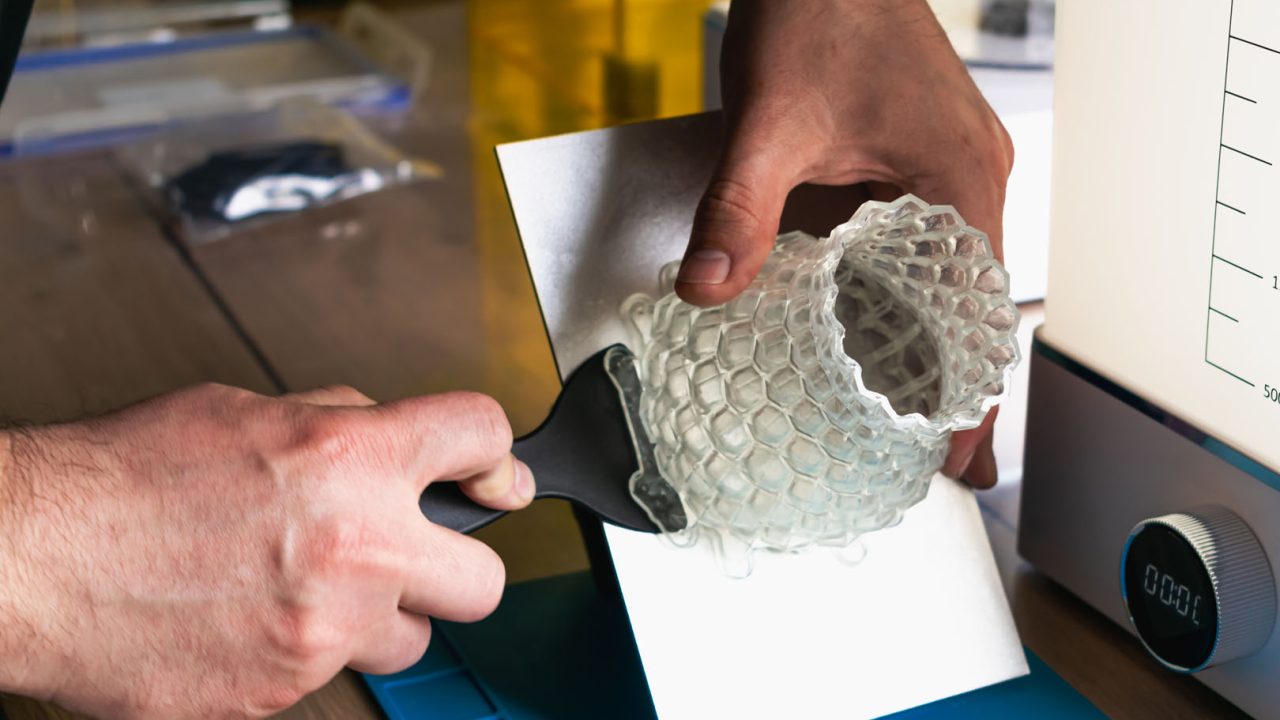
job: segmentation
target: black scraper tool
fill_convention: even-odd
[[[623,345],[613,345],[592,356],[570,376],[548,418],[535,431],[515,441],[512,452],[530,467],[538,483],[535,498],[557,498],[572,501],[614,525],[644,532],[683,530],[687,522],[677,493],[657,472],[652,446],[640,422],[639,407],[641,384],[635,366],[635,356]],[[431,484],[420,500],[421,510],[432,522],[465,533],[473,532],[506,514],[474,503],[453,483]],[[632,498],[631,487],[634,482],[637,492],[647,499],[662,527]]]

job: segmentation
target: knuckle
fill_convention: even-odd
[[[331,395],[349,402],[366,402],[370,400],[366,395],[354,387],[346,384],[334,384],[325,386],[321,389]]]
[[[429,646],[431,635],[430,625],[426,624],[425,630],[418,632],[414,632],[405,638],[399,651],[388,667],[388,672],[398,672],[414,665],[422,659]]]
[[[306,453],[324,458],[339,458],[351,453],[358,444],[357,440],[359,433],[355,422],[344,413],[330,410],[321,410],[310,413],[300,424],[298,442],[299,449]]]
[[[218,382],[209,381],[205,381],[191,385],[188,389],[191,393],[204,395],[215,394],[222,394],[222,393],[235,390],[236,389]]]
[[[703,223],[726,227],[734,232],[749,232],[760,225],[760,219],[755,210],[758,200],[755,192],[743,182],[729,178],[717,178],[710,184],[699,205],[698,214]]]
[[[352,569],[375,565],[375,560],[379,554],[378,549],[387,544],[381,532],[375,525],[360,518],[348,515],[335,515],[316,520],[302,549],[300,578],[323,578],[343,574]]]
[[[181,418],[186,429],[193,433],[208,432],[243,431],[245,422],[256,422],[263,418],[262,410],[272,402],[248,390],[210,382],[190,386],[154,399],[145,404],[144,413],[149,414],[154,418]]]
[[[224,404],[228,399],[235,398],[241,393],[247,392],[233,387],[211,382],[200,382],[156,397],[143,404],[165,410],[180,411],[181,408],[192,405],[204,406]]]
[[[243,389],[214,382],[203,382],[191,386],[180,393],[185,396],[202,400],[239,400],[254,394]]]
[[[323,611],[307,602],[299,602],[286,609],[275,630],[274,643],[276,649],[291,667],[295,668],[299,677],[306,675],[310,669],[322,663],[324,659],[340,650],[344,642],[344,635],[336,625]],[[301,689],[296,687],[274,689],[282,693],[286,690],[301,694]]]
[[[1006,156],[1008,164],[1012,167],[1014,163],[1016,154],[1016,149],[1011,135],[1005,126],[997,120],[997,126],[999,133],[1000,140]]]
[[[477,436],[509,449],[513,441],[513,433],[508,419],[501,405],[490,396],[478,393],[465,392],[455,394],[455,401],[461,414],[468,420]]]
[[[505,586],[505,568],[499,557],[487,546],[483,546],[486,552],[483,560],[476,563],[470,579],[473,586],[473,597],[477,598],[473,609],[473,619],[478,620],[488,616],[496,609],[502,597]]]
[[[451,584],[442,590],[449,598],[453,613],[449,619],[462,622],[473,622],[485,618],[496,609],[502,597],[506,582],[505,568],[499,556],[487,545],[473,538],[463,537],[456,541],[437,546],[430,554],[431,561],[453,580]]]
[[[1015,147],[1011,136],[1001,121],[993,116],[989,119],[992,127],[991,135],[992,144],[988,153],[993,163],[1003,179],[1007,179],[1011,172],[1015,161]]]

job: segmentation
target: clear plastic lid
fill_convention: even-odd
[[[158,44],[150,43],[29,53],[20,58],[0,116],[0,155],[38,154],[109,144],[144,133],[176,118],[213,114],[228,107],[267,107],[286,99],[305,97],[353,109],[393,109],[407,106],[411,93],[406,83],[387,74],[337,36],[317,27],[297,27],[279,31],[217,33]]]

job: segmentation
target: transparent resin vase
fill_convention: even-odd
[[[672,488],[632,487],[632,494],[677,544],[711,541],[728,574],[747,575],[756,550],[795,551],[815,545],[851,547],[860,535],[898,523],[907,509],[924,498],[947,453],[951,432],[975,427],[1004,394],[1019,353],[1015,338],[1019,315],[1008,295],[1007,271],[995,260],[985,234],[966,226],[955,210],[907,196],[891,203],[869,202],[822,240],[799,232],[782,235],[759,275],[740,296],[722,306],[703,309],[684,303],[671,291],[675,266],[662,270],[660,299],[640,294],[627,299],[622,312],[631,325],[643,384],[641,414],[659,469]]]

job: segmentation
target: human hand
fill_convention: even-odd
[[[888,201],[910,191],[928,202],[953,205],[969,224],[988,233],[996,257],[1002,259],[1002,215],[1006,183],[1014,161],[1011,139],[973,82],[925,0],[735,0],[722,49],[721,80],[727,138],[712,179],[696,213],[691,237],[675,289],[688,302],[705,306],[723,303],[737,295],[755,277],[773,246],[787,194],[799,184],[850,185],[865,183],[870,198]],[[990,487],[996,480],[991,438],[994,410],[978,429],[954,434],[943,472],[978,487]]]
[[[470,497],[493,508],[513,510],[526,506],[535,492],[531,471],[511,455],[512,433],[501,407],[485,396],[459,392],[377,405],[351,388],[335,387],[274,399],[227,387],[208,385],[173,393],[98,419],[0,436],[0,689],[40,697],[95,716],[150,718],[261,716],[284,709],[327,681],[344,666],[381,674],[403,669],[422,657],[430,636],[429,616],[458,621],[475,621],[493,611],[502,593],[505,571],[497,555],[481,542],[431,524],[421,515],[417,498],[431,481],[459,479]]]

